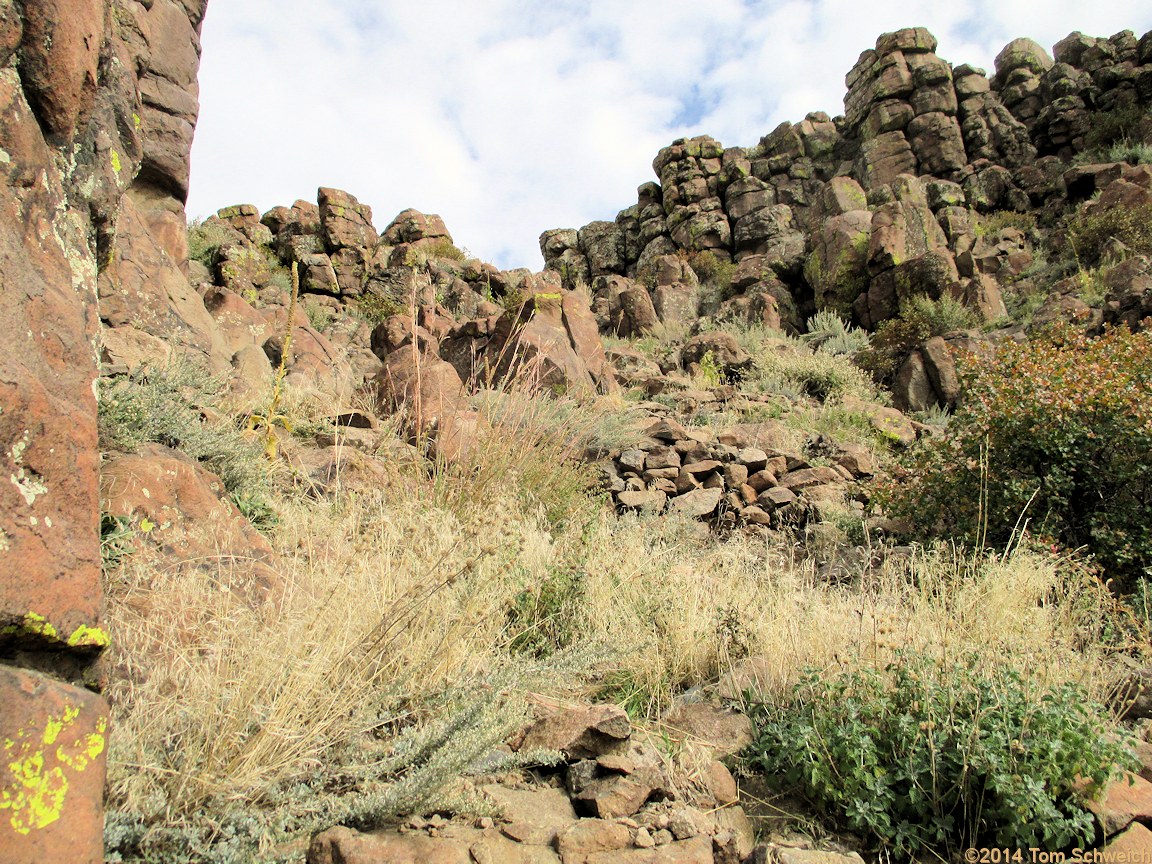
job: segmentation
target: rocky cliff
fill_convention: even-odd
[[[102,861],[102,801],[108,710],[102,699],[82,686],[87,666],[109,639],[101,628],[100,553],[96,395],[102,316],[115,321],[117,296],[139,294],[160,320],[171,320],[171,297],[190,290],[181,270],[185,257],[183,203],[187,189],[189,153],[197,111],[198,35],[207,0],[8,0],[0,4],[0,166],[6,181],[0,189],[0,315],[6,336],[0,348],[0,450],[6,482],[0,490],[0,711],[4,772],[0,785],[0,861]]]

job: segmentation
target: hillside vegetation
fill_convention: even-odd
[[[932,36],[919,28],[883,35],[849,74],[844,118],[813,114],[742,149],[701,137],[673,142],[653,162],[657,176],[614,221],[543,233],[544,272],[502,271],[459,250],[439,217],[407,210],[377,234],[370,208],[340,189],[264,213],[240,204],[188,228],[190,297],[165,308],[177,336],[146,322],[107,324],[100,398],[104,575],[111,645],[91,673],[114,707],[105,844],[109,861],[386,861],[390,860],[744,862],[812,847],[847,860],[957,860],[968,847],[1102,849],[1152,812],[1146,742],[1152,483],[1152,164],[1152,36],[1068,37],[1050,55],[1028,39],[1009,44],[992,74],[940,60]],[[1150,809],[1119,812],[1115,790],[1131,788]]]

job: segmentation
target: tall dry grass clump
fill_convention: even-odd
[[[943,661],[975,652],[995,666],[1009,666],[1043,682],[1078,681],[1101,700],[1111,694],[1124,674],[1116,658],[1133,646],[1116,641],[1118,606],[1090,572],[1065,558],[1026,549],[978,555],[944,546],[894,557],[845,584],[820,578],[813,563],[782,543],[743,537],[698,542],[676,519],[605,519],[587,537],[579,613],[570,625],[588,638],[611,638],[623,655],[617,693],[632,698],[637,707],[653,716],[681,691],[723,675],[736,661],[755,657],[755,685],[768,697],[782,694],[808,669],[884,665],[898,650],[911,650]]]

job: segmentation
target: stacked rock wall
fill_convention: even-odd
[[[100,621],[101,594],[96,401],[100,321],[97,300],[115,269],[109,260],[147,235],[178,267],[183,255],[183,195],[187,188],[188,153],[196,111],[198,32],[206,0],[27,0],[0,3],[0,166],[6,177],[0,189],[0,316],[6,335],[0,342],[0,457],[6,482],[0,486],[0,743],[0,862],[102,861],[102,801],[108,713],[105,701],[84,688],[85,670],[107,640]],[[151,292],[146,263],[131,290]]]

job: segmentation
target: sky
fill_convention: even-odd
[[[1152,28],[1152,4],[1115,0],[954,0],[926,3],[862,0],[386,0],[211,0],[203,27],[199,122],[193,148],[188,217],[201,218],[231,204],[253,203],[263,211],[301,198],[315,201],[317,186],[341,187],[371,207],[378,232],[406,207],[442,215],[458,246],[503,268],[543,266],[537,238],[547,228],[578,228],[636,203],[636,186],[656,178],[650,165],[659,150],[679,137],[708,134],[728,146],[752,146],[783,121],[797,122],[810,112],[843,113],[844,75],[882,32],[924,25],[939,39],[938,55],[955,64],[969,63],[992,71],[995,54],[1014,37],[1029,36],[1047,49],[1073,30],[1101,37],[1130,28],[1138,37]]]

